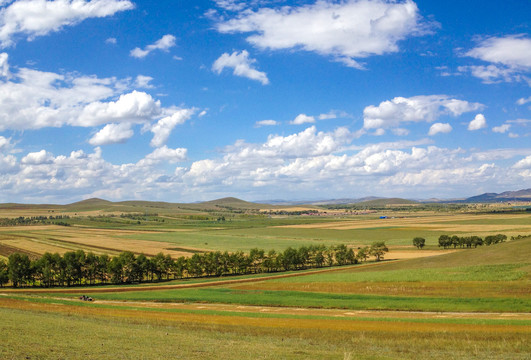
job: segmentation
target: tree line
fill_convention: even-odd
[[[66,215],[59,215],[55,216],[44,216],[22,217],[8,218],[0,218],[0,226],[19,226],[24,225],[45,224],[58,224],[58,222],[54,222],[54,220],[70,219],[70,216]],[[66,223],[60,221],[61,225]]]
[[[388,250],[384,242],[377,242],[370,246],[359,248],[357,252],[343,244],[329,247],[322,245],[302,247],[297,249],[290,247],[281,253],[271,249],[269,253],[257,248],[253,249],[247,254],[240,251],[230,253],[221,251],[194,254],[190,257],[180,257],[176,259],[162,253],[150,258],[142,254],[136,255],[129,251],[125,251],[114,257],[105,254],[99,255],[81,250],[66,252],[63,256],[46,252],[40,259],[32,260],[25,254],[15,253],[10,255],[7,263],[0,259],[0,287],[10,282],[13,287],[26,286],[39,286],[44,287],[104,284],[127,284],[184,278],[194,278],[208,276],[241,275],[268,272],[290,271],[329,266],[341,266],[367,260],[370,256],[374,256],[377,261],[382,260],[384,255]]]
[[[503,234],[488,235],[484,239],[478,236],[471,236],[461,237],[454,235],[453,236],[447,235],[441,235],[438,240],[438,246],[445,249],[453,247],[454,248],[460,247],[461,248],[477,248],[477,246],[487,245],[487,246],[495,244],[504,242],[507,240],[507,236]],[[421,237],[415,237],[413,240],[413,245],[417,247],[418,249],[422,249],[425,245],[425,239]],[[512,239],[527,237],[520,235],[516,238],[513,235]]]

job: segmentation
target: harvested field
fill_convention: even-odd
[[[277,226],[281,228],[322,229],[344,230],[361,229],[368,229],[382,227],[403,227],[443,231],[448,232],[489,232],[511,230],[517,228],[521,231],[526,232],[531,232],[531,215],[526,214],[508,215],[491,215],[461,214],[459,215],[433,215],[421,217],[413,217],[361,220],[343,220],[324,223],[290,225]],[[523,224],[516,226],[512,224],[480,225],[466,224],[467,221],[474,222],[480,220],[497,222],[501,219],[513,219],[522,220]],[[456,224],[456,222],[466,222],[463,224]]]
[[[36,259],[40,257],[40,254],[36,253],[32,251],[28,251],[23,249],[7,245],[3,243],[0,243],[0,255],[6,258],[8,258],[10,254],[17,253],[22,253],[27,255],[31,259]]]
[[[127,250],[138,254],[142,253],[149,256],[155,256],[160,251],[173,257],[190,256],[195,252],[203,250],[191,248],[189,253],[185,247],[174,247],[171,243],[158,241],[149,241],[126,238],[126,236],[147,234],[153,232],[125,230],[98,229],[83,227],[39,226],[25,226],[23,227],[12,227],[0,228],[0,243],[40,254],[47,252],[57,252],[61,254],[68,251],[80,249],[100,254],[105,253],[112,255]]]

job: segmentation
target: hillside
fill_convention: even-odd
[[[245,201],[237,198],[231,197],[226,197],[220,199],[209,201],[199,203],[200,206],[213,207],[228,209],[243,209],[241,210],[250,209],[260,209],[264,207],[264,205]]]
[[[501,193],[486,193],[468,198],[463,201],[469,203],[486,203],[495,202],[518,201],[531,201],[531,189],[523,189],[516,191],[508,191]]]
[[[529,255],[531,252],[531,236],[525,238],[489,246],[483,246],[473,249],[464,249],[458,252],[430,257],[420,258],[393,263],[383,264],[378,269],[384,271],[390,270],[407,269],[443,268],[452,267],[482,265],[511,264],[520,264],[524,265],[530,263]],[[358,271],[365,271],[363,268]],[[372,272],[374,269],[367,269]]]

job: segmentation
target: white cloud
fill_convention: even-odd
[[[494,83],[502,81],[508,82],[517,81],[525,81],[531,85],[531,79],[524,74],[531,72],[531,39],[523,35],[510,35],[503,37],[491,37],[483,40],[474,48],[465,53],[464,55],[490,63],[492,64],[486,66],[482,65],[462,66],[457,69],[462,72],[471,72],[472,75],[481,79],[486,83]]]
[[[246,7],[246,3],[244,2],[240,2],[233,0],[215,0],[217,6],[224,9],[225,10],[234,11],[238,11],[242,10]]]
[[[154,135],[151,142],[151,146],[156,147],[160,147],[166,142],[168,138],[175,126],[182,124],[191,117],[194,113],[196,109],[173,109],[171,114],[169,114],[161,119],[151,127],[151,131]]]
[[[124,141],[132,135],[131,124],[142,124],[148,128],[152,127],[155,134],[154,141],[157,147],[163,144],[175,125],[182,123],[179,113],[190,113],[187,118],[196,110],[192,109],[178,109],[174,107],[165,108],[149,94],[135,90],[128,92],[132,87],[140,85],[149,87],[150,77],[139,75],[134,82],[130,79],[121,80],[114,78],[100,78],[75,74],[60,74],[21,68],[11,75],[12,79],[0,80],[0,131],[36,129],[66,126],[93,127],[110,124],[99,131],[90,141],[94,144],[104,144]],[[123,123],[129,125],[118,125]]]
[[[0,53],[0,76],[3,77],[9,77],[9,71],[8,54],[6,53]]]
[[[487,127],[487,123],[484,115],[482,114],[477,114],[474,119],[470,122],[468,126],[468,130],[472,131],[481,129]]]
[[[117,39],[113,37],[109,37],[111,38],[107,38],[105,41],[106,44],[117,44]]]
[[[170,149],[165,145],[156,149],[151,153],[147,155],[141,164],[143,165],[147,162],[154,163],[162,161],[167,161],[173,163],[180,162],[186,160],[187,156],[187,149],[183,148]]]
[[[452,127],[450,124],[446,123],[435,123],[430,127],[428,135],[432,136],[437,134],[440,133],[448,133],[452,131]]]
[[[235,195],[246,198],[289,197],[295,193],[305,196],[326,198],[348,194],[374,194],[382,196],[429,197],[445,195],[446,187],[440,185],[451,185],[452,191],[456,189],[473,194],[484,188],[519,188],[523,177],[530,176],[531,149],[495,149],[480,156],[475,150],[447,149],[429,145],[432,141],[428,139],[371,144],[353,144],[353,133],[343,127],[329,132],[320,132],[313,126],[300,132],[285,136],[271,135],[262,143],[247,143],[243,140],[225,148],[219,156],[207,157],[168,171],[168,163],[186,161],[187,151],[182,148],[159,147],[136,163],[111,164],[103,159],[102,151],[98,146],[91,155],[77,150],[66,156],[54,156],[45,150],[27,154],[19,163],[13,155],[0,156],[0,166],[3,170],[0,179],[0,200],[4,202],[13,200],[29,202],[67,202],[97,196],[112,199],[139,199],[187,201],[205,200],[223,196]],[[505,165],[512,158],[519,171],[509,171],[515,167]]]
[[[457,166],[452,168],[436,169],[424,169],[417,172],[400,172],[395,175],[383,180],[381,185],[394,185],[392,186],[404,185],[414,187],[425,186],[457,185],[462,186],[466,183],[473,184],[479,184],[491,181],[496,177],[501,175],[499,170],[492,164],[483,164],[476,166]],[[469,191],[478,191],[470,187]]]
[[[458,67],[458,71],[462,73],[470,72],[474,77],[481,79],[483,83],[488,84],[492,84],[502,82],[514,82],[523,81],[527,82],[531,84],[531,80],[514,69],[491,64],[486,66],[482,65],[460,66]]]
[[[527,103],[531,102],[531,96],[527,98],[522,98],[518,99],[516,103],[519,105],[525,105]]]
[[[130,123],[121,123],[119,124],[108,124],[102,129],[93,136],[89,141],[90,145],[97,146],[110,144],[123,143],[133,136],[134,134]]]
[[[427,26],[422,23],[416,4],[409,0],[399,2],[382,0],[346,0],[341,2],[325,1],[318,1],[314,4],[296,7],[288,6],[277,8],[262,8],[256,11],[248,10],[241,11],[238,15],[231,19],[219,22],[216,29],[223,33],[254,33],[247,38],[248,42],[260,48],[273,50],[290,49],[300,49],[328,56],[351,67],[362,68],[357,59],[399,51],[398,42],[411,36],[426,33]]]
[[[262,121],[257,121],[255,124],[256,127],[269,126],[274,126],[279,125],[279,122],[278,122],[274,120],[260,120]]]
[[[309,116],[305,114],[300,114],[296,116],[296,117],[292,122],[291,120],[290,124],[297,125],[299,125],[307,123],[315,123],[315,119],[313,116]]]
[[[12,147],[11,139],[3,136],[0,136],[0,152],[5,152],[6,150],[10,150]]]
[[[138,75],[135,80],[135,87],[140,88],[151,89],[155,87],[149,83],[154,79],[150,76]]]
[[[156,50],[168,51],[168,50],[176,45],[176,37],[170,34],[165,35],[154,43],[146,46],[144,49],[138,48],[138,47],[130,51],[130,56],[137,58],[143,58],[153,51]]]
[[[42,151],[29,153],[24,157],[22,158],[21,162],[24,164],[29,164],[33,165],[46,164],[51,163],[53,160],[53,154],[50,153],[44,150],[40,150]]]
[[[409,135],[410,131],[406,129],[402,128],[396,128],[392,129],[392,131],[395,135],[400,136],[405,136]]]
[[[511,127],[511,125],[509,124],[502,124],[502,125],[495,127],[492,128],[492,131],[498,133],[503,133],[501,134],[508,132]]]
[[[514,68],[531,68],[531,39],[521,35],[511,35],[504,37],[492,37],[484,40],[475,48],[467,52],[466,55],[475,58],[489,62],[502,64]]]
[[[531,169],[531,155],[530,155],[514,164],[513,167],[515,169]]]
[[[26,0],[22,1],[15,1],[8,4],[0,4],[0,44],[3,48],[14,44],[16,35],[26,35],[29,41],[36,37],[46,35],[51,32],[60,31],[63,27],[75,25],[88,18],[99,18],[113,15],[117,12],[134,9],[133,3],[127,0],[94,0],[90,1],[82,0],[58,0],[54,1],[38,0]]]
[[[95,126],[103,123],[124,121],[129,122],[141,122],[149,120],[161,113],[160,101],[153,99],[148,93],[135,91],[121,95],[117,101],[103,102],[93,102],[85,106],[78,118],[72,123],[84,126]]]
[[[349,117],[350,115],[344,111],[332,110],[327,113],[320,114],[318,118],[320,119],[318,120],[324,120],[335,119],[339,117]]]
[[[232,54],[224,53],[213,63],[211,70],[219,74],[226,68],[232,68],[234,75],[247,78],[258,81],[265,85],[269,84],[269,80],[266,73],[256,70],[253,65],[256,61],[255,59],[249,58],[249,54],[245,49],[239,53],[235,51]]]
[[[400,97],[396,97],[391,100],[384,101],[377,106],[372,105],[368,106],[364,109],[364,129],[382,129],[399,127],[402,123],[419,122],[433,122],[443,115],[447,115],[458,116],[464,113],[477,110],[483,108],[482,104],[469,102],[451,98],[446,95],[431,95],[427,96],[416,96],[408,98]]]

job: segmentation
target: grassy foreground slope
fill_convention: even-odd
[[[0,333],[6,334],[0,344],[0,358],[75,359],[164,359],[168,358],[201,359],[429,359],[528,359],[531,355],[530,278],[529,253],[531,242],[529,238],[483,248],[464,250],[447,255],[354,267],[346,270],[252,283],[192,289],[95,294],[96,301],[92,304],[69,298],[65,295],[21,294],[6,293],[0,296]],[[450,313],[366,311],[377,308],[446,311]],[[504,314],[482,314],[475,311],[498,311]],[[481,296],[481,291],[492,291],[490,296]],[[211,305],[203,302],[228,304]],[[269,304],[274,307],[255,306]]]

